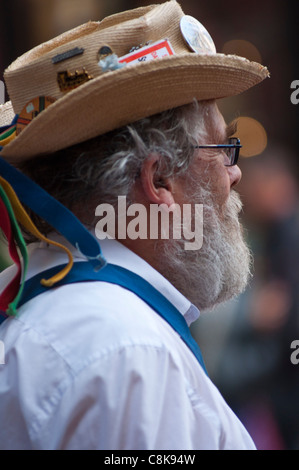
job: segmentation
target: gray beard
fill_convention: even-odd
[[[159,270],[177,289],[202,311],[213,308],[217,305],[238,295],[245,289],[251,274],[250,272],[252,257],[243,237],[243,228],[239,221],[239,214],[242,208],[242,204],[238,193],[232,190],[227,202],[220,213],[217,209],[209,191],[201,189],[199,194],[195,195],[191,200],[198,204],[204,200],[203,215],[203,245],[199,250],[189,251],[184,249],[184,240],[170,240],[160,246],[159,261]]]

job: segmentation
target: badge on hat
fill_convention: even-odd
[[[186,42],[191,50],[199,54],[216,54],[216,48],[214,43],[210,35],[204,26],[196,19],[188,15],[186,15],[181,18],[180,25],[181,32]]]
[[[54,98],[46,96],[41,96],[33,99],[28,103],[26,105],[20,113],[19,113],[16,124],[16,135],[19,135],[22,130],[39,114],[49,106],[56,101]]]

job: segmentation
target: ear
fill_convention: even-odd
[[[140,177],[143,191],[146,197],[150,203],[161,204],[165,204],[169,207],[175,203],[174,196],[173,197],[174,187],[171,178],[164,179],[162,180],[157,174],[157,166],[158,162],[161,157],[157,154],[151,154],[146,160],[142,168]]]

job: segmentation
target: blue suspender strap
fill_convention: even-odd
[[[57,283],[55,287],[73,283],[93,281],[102,281],[119,285],[131,291],[143,300],[171,325],[194,354],[204,370],[207,373],[200,349],[190,332],[189,328],[182,314],[157,290],[148,282],[136,274],[126,269],[116,265],[108,264],[98,272],[94,271],[91,265],[87,262],[75,262],[71,271],[61,282]],[[50,289],[40,284],[40,280],[46,276],[52,277],[58,270],[62,269],[62,266],[57,266],[41,273],[26,281],[19,307],[38,295],[48,291]]]

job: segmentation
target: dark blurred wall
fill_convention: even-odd
[[[19,0],[1,0],[0,5],[0,78],[2,79],[5,68],[11,63],[13,59],[17,57],[30,48],[31,44],[31,34],[29,26],[30,22],[30,10],[25,1]]]
[[[119,0],[111,0],[107,1],[95,0],[1,0],[0,5],[0,78],[2,78],[5,68],[16,58],[28,50],[39,44],[48,40],[65,31],[90,20],[99,20],[108,15],[116,12],[122,10],[123,1]]]
[[[290,83],[294,80],[299,80],[299,37],[298,33],[299,23],[299,2],[293,2],[289,1],[285,3],[288,5],[286,27],[285,25],[287,40],[287,49],[289,52],[291,58],[290,63]],[[289,137],[293,148],[296,153],[299,148],[298,143],[299,115],[299,105],[291,105],[289,107],[289,114],[290,128]],[[280,115],[281,121],[284,117]],[[283,69],[280,74],[284,74]],[[290,89],[288,93],[292,93]],[[299,158],[298,160],[298,167],[299,165]]]

